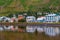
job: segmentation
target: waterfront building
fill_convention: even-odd
[[[24,19],[24,16],[22,15],[18,15],[18,20]]]
[[[58,22],[59,22],[60,19],[59,18],[60,15],[54,14],[49,14],[45,16],[45,22],[49,23]]]
[[[37,20],[37,22],[44,22],[45,21],[45,17],[41,16],[43,17],[38,17]]]
[[[36,17],[32,16],[27,16],[26,18],[26,22],[29,22],[37,20],[36,19]]]

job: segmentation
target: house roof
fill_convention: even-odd
[[[33,16],[28,16],[25,18],[36,18]]]
[[[36,19],[38,20],[42,20],[46,17],[40,17],[38,18]]]
[[[60,16],[57,14],[47,14],[49,15],[45,15],[48,16]]]

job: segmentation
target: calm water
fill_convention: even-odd
[[[43,32],[47,35],[51,36],[55,36],[60,34],[60,28],[58,27],[48,27],[44,26],[46,27],[36,26],[25,26],[27,27],[21,26],[17,26],[9,25],[11,26],[0,25],[0,31],[14,31],[25,32],[34,33],[37,29],[37,32],[41,33],[42,32]]]

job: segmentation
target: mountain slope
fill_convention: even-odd
[[[9,12],[7,11],[11,12],[18,11],[16,12],[23,11],[28,11],[29,10],[38,11],[39,8],[44,8],[42,7],[47,8],[58,8],[59,10],[60,6],[60,0],[13,0],[10,4],[3,7],[0,7],[0,12]]]

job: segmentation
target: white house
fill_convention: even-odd
[[[4,22],[10,22],[11,19],[7,17],[7,18],[4,19]]]
[[[36,21],[35,20],[37,19],[33,16],[27,16],[26,18],[26,22]]]
[[[0,16],[0,21],[3,22],[10,22],[10,18],[8,17],[2,16],[1,18]]]
[[[58,22],[59,22],[60,18],[59,20],[59,15],[55,14],[49,14],[45,16],[45,22],[49,23]]]
[[[38,17],[37,20],[37,22],[44,22],[45,21],[45,17]]]

